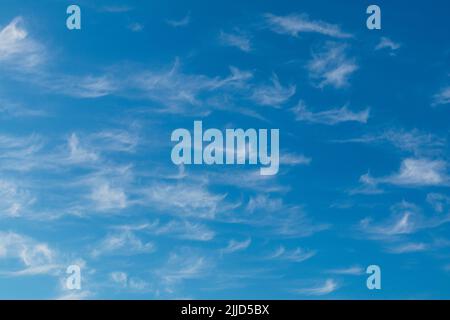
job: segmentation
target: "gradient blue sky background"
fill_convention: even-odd
[[[450,202],[449,147],[450,59],[448,1],[269,1],[75,1],[82,8],[82,31],[70,31],[65,27],[68,1],[1,1],[0,21],[0,298],[83,298],[172,299],[192,298],[311,299],[450,298]],[[254,166],[174,166],[170,159],[172,130],[192,127],[194,120],[202,120],[205,128],[280,128],[281,167],[278,175],[264,178]],[[74,263],[82,267],[82,290],[72,291],[65,289],[66,267]],[[382,291],[367,290],[365,268],[372,263],[382,268]],[[382,31],[366,29],[366,7],[377,3],[382,9]]]

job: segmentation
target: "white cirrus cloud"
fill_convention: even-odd
[[[251,100],[260,105],[267,106],[275,107],[276,108],[280,107],[290,99],[296,92],[296,86],[291,84],[292,85],[283,86],[280,81],[277,75],[273,73],[271,80],[271,85],[260,85],[255,87],[251,96]]]
[[[128,282],[128,277],[127,273],[119,271],[113,271],[115,272],[111,272],[110,275],[109,275],[112,281],[122,287],[126,287]]]
[[[333,142],[340,143],[353,143],[374,144],[389,143],[399,150],[414,154],[414,155],[419,157],[429,155],[436,155],[441,154],[446,145],[446,140],[436,135],[423,132],[417,129],[413,129],[408,131],[403,129],[388,129],[383,132],[375,134],[367,134],[360,137],[340,140],[332,140]]]
[[[142,279],[134,277],[129,276],[126,272],[120,271],[114,271],[109,274],[109,277],[113,283],[120,287],[122,289],[127,289],[128,291],[135,292],[148,292],[150,289],[150,284],[146,281]]]
[[[346,275],[357,276],[362,275],[366,272],[365,271],[361,266],[352,266],[345,268],[331,269],[326,271],[326,273],[338,275]]]
[[[90,150],[86,150],[83,146],[81,146],[79,139],[76,133],[72,133],[68,139],[69,156],[68,160],[72,163],[93,162],[97,161],[99,158],[98,154],[93,151]]]
[[[352,74],[359,68],[354,58],[350,58],[347,53],[348,46],[344,44],[339,44],[332,42],[327,42],[325,46],[320,51],[312,53],[312,59],[307,63],[306,67],[313,82],[320,88],[331,86],[337,89],[347,87],[349,84],[349,80]]]
[[[189,249],[184,248],[170,253],[167,261],[161,269],[155,272],[158,278],[164,286],[169,288],[186,280],[204,277],[207,273],[211,271],[211,262],[205,257],[196,253]]]
[[[259,170],[255,169],[251,170],[228,170],[227,174],[223,173],[216,172],[209,174],[209,177],[215,184],[220,185],[230,186],[242,189],[254,191],[264,193],[284,193],[290,190],[289,186],[281,185],[277,180],[277,175],[265,176],[261,175]]]
[[[71,301],[73,300],[77,301],[78,300],[85,300],[93,297],[93,293],[89,291],[85,290],[78,290],[74,291],[67,291],[60,295],[55,298],[55,300]]]
[[[191,21],[191,15],[189,11],[184,17],[178,20],[171,19],[167,19],[166,22],[169,25],[176,28],[183,27],[185,27],[189,25]]]
[[[281,198],[275,198],[271,197],[266,194],[261,194],[250,198],[246,207],[247,215],[236,217],[229,217],[230,221],[256,226],[270,233],[272,237],[291,238],[298,238],[307,237],[319,232],[329,229],[331,225],[324,223],[316,223],[306,214],[301,206],[298,206],[285,204]]]
[[[301,154],[297,154],[286,152],[282,152],[281,156],[280,157],[280,163],[284,165],[296,166],[297,165],[307,165],[311,164],[312,160],[311,158]]]
[[[144,229],[154,235],[166,235],[170,237],[187,240],[202,241],[208,241],[212,240],[215,236],[215,232],[209,228],[205,225],[200,223],[183,220],[172,220],[164,224],[158,221],[148,224]]]
[[[450,215],[433,215],[429,216],[425,215],[421,212],[420,208],[413,204],[405,201],[403,201],[391,207],[392,215],[383,221],[376,222],[370,217],[365,218],[359,222],[359,229],[367,235],[370,239],[379,240],[399,239],[418,232],[422,230],[435,228],[444,224],[450,222]]]
[[[435,160],[424,158],[407,158],[402,161],[398,172],[384,177],[373,177],[368,174],[363,175],[364,179],[359,179],[365,184],[375,185],[382,184],[387,184],[406,187],[444,186],[449,184],[449,177],[447,171],[447,163],[442,160]]]
[[[44,110],[37,106],[33,106],[28,103],[17,102],[7,98],[0,97],[0,112],[1,116],[6,118],[33,117],[45,117],[49,114]]]
[[[39,83],[50,90],[65,94],[69,96],[80,98],[98,98],[107,96],[117,92],[119,89],[119,83],[112,75],[90,75],[78,76],[62,75],[64,76],[48,77]]]
[[[395,51],[401,48],[401,44],[394,41],[386,37],[381,37],[379,43],[376,45],[375,50],[389,49],[391,52]]]
[[[29,71],[41,64],[45,61],[46,55],[45,48],[39,43],[30,37],[29,33],[24,26],[24,19],[21,17],[15,17],[8,25],[3,27],[0,31],[0,65],[5,64],[19,68],[22,71]]]
[[[36,197],[28,190],[20,186],[19,181],[15,182],[7,180],[0,179],[0,216],[9,217],[19,217],[27,213],[32,209],[32,205],[36,202]]]
[[[222,31],[221,31],[219,35],[219,39],[222,44],[226,46],[236,47],[237,48],[244,52],[249,52],[253,49],[252,48],[251,42],[249,36],[239,31],[237,31],[233,33],[229,33]]]
[[[295,107],[290,110],[294,113],[296,121],[303,121],[312,123],[316,123],[328,125],[334,125],[346,122],[352,122],[367,123],[370,115],[370,109],[368,108],[357,112],[352,111],[346,106],[339,108],[329,109],[324,111],[320,111],[315,113],[307,109],[306,105],[302,100]]]
[[[405,244],[401,244],[389,247],[387,250],[389,253],[398,254],[410,253],[421,252],[425,251],[429,249],[428,245],[424,243],[403,243]]]
[[[284,246],[281,246],[275,250],[271,255],[269,255],[268,259],[272,259],[285,260],[293,262],[302,262],[307,260],[311,258],[316,255],[317,252],[313,250],[307,250],[299,247],[291,250],[286,249]]]
[[[190,183],[178,183],[174,184],[164,183],[155,183],[152,187],[141,190],[142,196],[141,205],[150,206],[158,210],[169,214],[187,217],[190,216],[199,218],[210,219],[214,218],[216,214],[227,208],[225,199],[227,194],[216,194],[209,191],[206,186]]]
[[[125,129],[110,128],[99,131],[88,136],[87,139],[89,143],[91,148],[94,148],[103,152],[119,152],[134,153],[140,141],[140,138],[135,126],[133,124]]]
[[[113,5],[109,6],[105,6],[99,9],[103,12],[114,13],[123,13],[128,12],[133,10],[133,7],[128,6],[124,5]]]
[[[136,22],[135,22],[128,25],[128,29],[134,32],[140,32],[144,29],[144,25],[140,23]]]
[[[336,38],[352,38],[351,34],[343,32],[338,25],[328,23],[323,21],[310,19],[307,14],[292,14],[283,16],[279,16],[271,14],[266,14],[265,16],[268,26],[275,32],[282,34],[287,34],[296,37],[300,34],[305,33],[316,33]]]
[[[284,207],[284,204],[281,198],[271,198],[265,195],[263,195],[259,194],[250,198],[246,207],[246,210],[251,213],[254,213],[255,211],[262,210],[269,212],[281,211]]]
[[[433,99],[432,106],[445,105],[450,104],[450,86],[448,86],[443,88],[438,92],[438,93],[433,96]]]
[[[95,204],[96,209],[101,211],[105,210],[122,209],[127,208],[127,197],[123,189],[119,187],[113,187],[108,183],[105,182],[93,188],[91,193],[90,198]]]
[[[324,282],[318,283],[316,285],[299,289],[295,290],[296,293],[313,296],[317,296],[326,295],[336,291],[339,287],[338,283],[333,279],[326,279]]]
[[[428,202],[436,212],[441,213],[448,209],[450,205],[450,196],[438,193],[428,193],[426,197],[427,204]]]
[[[173,113],[192,112],[196,110],[199,112],[207,112],[204,108],[205,100],[208,101],[216,96],[218,92],[223,93],[232,91],[233,92],[247,88],[248,82],[253,76],[251,72],[239,70],[237,67],[230,67],[230,74],[225,77],[209,77],[205,75],[195,74],[186,74],[181,71],[180,60],[178,58],[169,70],[146,70],[138,72],[129,78],[124,85],[124,89],[137,90],[140,97],[163,103],[163,109],[159,112]]]
[[[151,253],[155,251],[155,245],[151,242],[145,242],[136,236],[133,232],[129,231],[119,231],[121,232],[110,233],[104,238],[91,250],[91,256],[96,257],[107,255],[125,255],[146,254]]]
[[[0,159],[1,169],[5,171],[27,172],[37,168],[43,169],[44,168],[54,168],[54,163],[48,156],[48,150],[45,148],[47,140],[42,136],[37,134],[32,134],[27,136],[0,135]]]
[[[242,251],[246,249],[250,246],[251,242],[251,238],[249,238],[247,239],[242,241],[238,241],[234,239],[231,239],[228,243],[227,247],[224,248],[220,251],[223,253],[228,254],[233,253],[238,251]]]
[[[58,253],[47,244],[36,240],[28,236],[12,232],[2,232],[0,234],[0,260],[7,259],[13,259],[20,262],[23,268],[18,270],[0,270],[0,274],[11,276],[32,276],[42,274],[46,274],[57,275],[61,270],[61,265],[58,261]]]

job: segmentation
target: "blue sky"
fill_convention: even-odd
[[[377,1],[382,13],[382,30],[366,29],[368,1],[182,1],[76,1],[82,11],[82,30],[69,31],[65,26],[68,1],[3,1],[0,15],[0,298],[79,299],[373,299],[450,298],[450,198],[449,147],[450,83],[449,4],[445,1]],[[202,120],[204,128],[280,128],[280,172],[274,176],[261,176],[255,166],[175,166],[171,161],[171,132],[178,128],[192,129],[194,120]],[[66,267],[75,263],[82,267],[82,289],[73,291],[65,288]],[[382,291],[367,290],[365,268],[373,263],[382,267]]]

